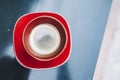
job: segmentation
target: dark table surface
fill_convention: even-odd
[[[0,51],[0,80],[92,80],[93,75],[100,48],[104,32],[108,17],[110,8],[111,6],[112,0],[0,0]],[[66,63],[60,67],[51,69],[43,70],[33,70],[27,69],[21,66],[16,60],[14,54],[12,37],[13,39],[13,31],[14,25],[17,19],[21,16],[26,13],[36,12],[40,12],[41,11],[49,11],[58,13],[65,17],[69,23],[72,35],[72,49],[71,56],[67,63]]]

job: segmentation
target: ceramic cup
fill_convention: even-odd
[[[25,30],[24,28],[23,37],[23,43],[24,47],[28,54],[36,59],[45,60],[49,60],[54,58],[60,55],[65,46],[65,45],[67,41],[66,35],[67,36],[65,29],[64,28],[64,27],[61,22],[60,22],[56,19],[52,17],[48,16],[42,16],[31,20],[26,26]]]

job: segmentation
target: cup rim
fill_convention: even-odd
[[[34,18],[28,22],[23,31],[22,38],[22,42],[25,49],[26,50],[28,55],[29,55],[35,59],[42,61],[47,61],[52,60],[60,56],[63,52],[66,47],[68,39],[67,36],[68,35],[66,29],[64,27],[63,23],[56,18],[51,16],[45,15],[41,16],[39,16]],[[40,18],[47,18],[52,19],[58,22],[62,27],[65,33],[66,40],[64,44],[64,46],[59,53],[55,54],[54,56],[50,58],[47,58],[43,59],[45,58],[40,58],[36,56],[28,49],[26,45],[25,41],[24,37],[25,39],[25,35],[24,35],[26,31],[27,27],[28,29],[29,24],[30,24],[35,20]],[[60,43],[61,45],[61,41],[60,39]],[[59,47],[56,49],[57,50]],[[52,23],[51,25],[53,25]],[[55,25],[55,27],[56,27],[56,26]],[[58,31],[59,31],[59,30],[58,29]],[[59,33],[60,35],[60,32]],[[61,37],[60,36],[60,38],[61,38]],[[59,46],[60,46],[60,45],[59,44]],[[32,49],[32,51],[33,51],[33,50]]]

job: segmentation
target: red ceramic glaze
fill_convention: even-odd
[[[55,13],[45,12],[40,12],[36,13],[32,13],[24,15],[18,19],[18,20],[15,25],[13,36],[13,40],[15,53],[17,59],[19,63],[23,66],[27,68],[39,69],[48,68],[56,67],[61,65],[65,63],[68,59],[70,55],[71,49],[71,39],[70,30],[68,25],[65,19],[60,15]],[[59,23],[63,26],[59,26],[57,27],[62,27],[66,35],[66,37],[64,45],[62,49],[60,50],[58,55],[57,56],[44,60],[46,59],[40,59],[33,57],[35,56],[30,55],[30,53],[28,50],[27,52],[24,44],[23,36],[25,35],[24,30],[29,27],[31,26],[26,26],[32,23],[31,22],[33,21],[38,19],[36,18],[40,18],[43,17],[51,18],[58,21],[58,23]],[[37,21],[41,23],[43,21]],[[45,20],[48,21],[49,24],[49,20]],[[44,19],[43,23],[45,21]],[[35,24],[37,22],[36,20]],[[53,25],[55,24],[53,23],[52,23]],[[36,25],[34,24],[33,24],[31,25]],[[28,29],[33,29],[31,28],[30,28]]]

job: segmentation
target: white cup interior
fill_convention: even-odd
[[[32,54],[34,54],[38,53],[36,54],[40,55],[38,54],[42,55],[46,55],[51,54],[57,50],[60,45],[60,34],[56,27],[51,24],[45,23],[43,24],[41,24],[34,27],[36,28],[32,28],[34,29],[30,32],[29,39],[28,45],[29,44],[31,48],[35,53]]]

